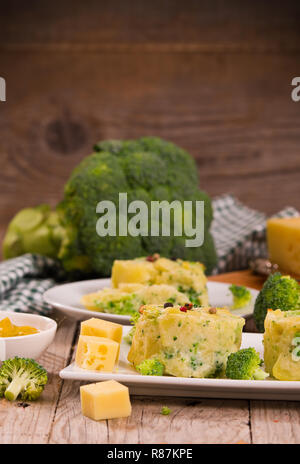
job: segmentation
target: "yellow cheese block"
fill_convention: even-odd
[[[80,335],[84,335],[100,337],[108,338],[117,342],[117,343],[121,343],[122,337],[122,325],[111,322],[97,318],[91,318],[87,320],[82,322],[81,323],[81,328]]]
[[[119,344],[113,340],[107,338],[91,336],[80,335],[75,359],[76,364],[83,369],[92,370],[98,370],[111,372],[115,365],[119,349]]]
[[[80,335],[94,336],[108,338],[120,344],[122,339],[122,334],[123,330],[122,325],[100,319],[96,318],[92,318],[85,321],[81,322],[81,328]],[[119,356],[119,350],[118,348],[117,359]]]
[[[278,264],[280,269],[284,272],[300,275],[300,217],[296,217],[294,218],[272,218],[267,221],[267,237],[269,256],[271,262]]]
[[[81,406],[83,415],[95,420],[100,420],[127,417],[131,415],[131,405],[129,395],[128,387],[125,386],[113,380],[107,381],[81,386],[80,388]]]
[[[122,340],[123,328],[120,324],[113,322],[106,321],[92,317],[92,318],[82,322],[80,328],[80,335],[87,335],[95,337],[100,337],[109,338],[120,344]],[[118,361],[120,352],[120,347],[119,345],[116,362]]]

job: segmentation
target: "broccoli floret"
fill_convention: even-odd
[[[242,308],[246,306],[250,303],[252,296],[250,291],[244,286],[240,286],[233,284],[229,287],[229,289],[233,296],[233,302],[232,309],[237,309]]]
[[[165,406],[163,406],[161,410],[161,415],[170,415],[171,411],[171,409],[169,407]]]
[[[152,358],[150,358],[143,361],[138,365],[136,367],[137,370],[143,375],[162,376],[164,372],[164,366],[158,359]]]
[[[110,276],[112,264],[115,259],[127,259],[159,253],[168,258],[178,258],[203,262],[209,275],[217,261],[215,246],[209,230],[213,215],[211,201],[208,195],[198,188],[197,170],[194,160],[186,151],[171,143],[155,137],[145,137],[137,140],[121,141],[106,141],[96,144],[94,148],[95,152],[84,159],[73,171],[64,188],[64,197],[53,212],[46,206],[47,212],[41,214],[31,207],[29,214],[22,210],[11,222],[4,241],[4,257],[9,258],[31,251],[60,259],[66,272],[79,271],[85,273],[94,273],[101,277]],[[148,206],[150,212],[150,201],[177,200],[183,205],[184,201],[204,201],[204,244],[200,247],[185,247],[185,240],[189,237],[163,236],[112,236],[100,237],[96,232],[96,226],[99,216],[96,211],[97,204],[103,200],[112,201],[116,206],[118,218],[119,192],[127,192],[128,205],[132,200],[143,200]],[[184,221],[184,217],[177,218],[171,217],[171,232],[174,220]],[[49,224],[48,219],[50,213],[56,225]]]
[[[253,380],[262,380],[269,376],[264,372],[262,368],[260,367],[262,362],[260,359],[259,354],[254,348],[250,347],[249,348],[243,349],[229,355],[227,362],[226,371],[226,377],[230,379]]]
[[[300,287],[297,281],[289,276],[282,276],[279,272],[269,276],[262,289],[256,299],[254,309],[254,318],[257,328],[260,332],[264,332],[264,322],[268,309],[272,309],[274,310],[279,309],[283,311],[294,310],[300,309]]]
[[[48,380],[47,374],[46,370],[33,359],[16,357],[4,361],[0,370],[0,396],[5,398],[10,401],[16,400],[17,398],[24,401],[31,400],[36,400],[41,394]]]

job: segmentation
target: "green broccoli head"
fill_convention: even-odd
[[[237,309],[242,308],[246,306],[250,303],[252,296],[250,291],[244,286],[240,286],[233,284],[229,287],[229,289],[233,296],[233,302],[232,309]]]
[[[257,296],[254,308],[254,318],[257,328],[260,332],[264,332],[264,322],[268,309],[274,309],[272,310],[281,309],[282,311],[295,310],[300,309],[300,287],[297,281],[289,276],[283,276],[279,272],[269,276],[258,296]]]
[[[162,376],[164,372],[164,366],[158,359],[154,358],[150,358],[143,361],[138,365],[136,367],[137,370],[143,375]]]
[[[54,230],[48,226],[47,219],[35,220],[31,228],[37,236],[42,228],[45,243],[36,240],[32,233],[30,245],[22,239],[28,219],[22,221],[22,227],[18,226],[18,231],[10,225],[5,242],[5,258],[32,251],[32,243],[35,244],[35,252],[59,258],[67,272],[78,270],[87,273],[93,272],[101,276],[109,276],[114,259],[126,259],[158,253],[167,258],[178,258],[203,262],[209,275],[215,265],[217,260],[213,239],[209,229],[212,219],[212,207],[210,197],[198,188],[197,168],[193,159],[187,152],[174,144],[155,137],[145,137],[137,140],[121,141],[105,141],[94,145],[94,153],[84,159],[73,171],[64,188],[64,199],[58,204],[54,215],[60,226]],[[96,225],[100,216],[96,211],[97,204],[104,199],[115,204],[118,219],[119,193],[127,193],[128,204],[134,200],[144,200],[150,212],[151,201],[179,201],[182,206],[184,201],[192,200],[194,209],[190,216],[195,220],[195,201],[204,201],[204,245],[197,247],[185,247],[185,240],[190,237],[185,237],[183,228],[183,236],[161,236],[141,235],[134,237],[129,234],[125,236],[120,235],[100,237],[96,232]],[[171,233],[176,222],[184,225],[185,217],[177,211],[177,214],[171,214]],[[41,245],[36,249],[37,242]],[[161,216],[158,221],[161,226]],[[148,229],[150,225],[150,215]]]
[[[48,380],[47,374],[46,370],[35,361],[36,360],[25,358],[16,357],[4,361],[0,370],[0,396],[12,401],[20,398],[24,401],[31,400],[36,400],[41,394]]]
[[[227,362],[226,369],[226,377],[230,379],[251,380],[262,380],[269,376],[261,368],[261,361],[258,353],[254,348],[250,347],[249,348],[243,349],[229,355]]]
[[[209,230],[212,217],[211,203],[209,197],[198,189],[197,174],[195,163],[188,153],[175,145],[157,138],[147,137],[135,141],[111,142],[107,141],[95,145],[95,153],[83,160],[73,172],[65,187],[65,193],[62,205],[66,220],[76,225],[80,245],[90,260],[92,269],[102,275],[109,275],[113,261],[117,259],[128,259],[139,256],[144,256],[156,252],[166,257],[198,260],[204,262],[209,273],[216,262],[215,248]],[[99,217],[96,212],[96,206],[100,200],[109,200],[118,206],[119,192],[127,192],[128,204],[133,200],[143,200],[147,205],[150,212],[150,204],[152,200],[160,201],[165,200],[170,201],[179,200],[181,204],[185,200],[203,200],[205,204],[205,233],[206,241],[204,246],[196,248],[185,247],[185,237],[141,236],[134,237],[130,236],[100,237],[96,234],[96,224]],[[175,220],[183,221],[183,217],[171,218],[171,230]]]

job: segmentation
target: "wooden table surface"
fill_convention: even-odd
[[[249,443],[300,443],[300,403],[284,401],[271,401],[215,399],[196,399],[152,397],[131,397],[133,408],[131,418],[96,422],[82,416],[80,407],[79,390],[80,382],[61,380],[58,375],[59,370],[69,364],[74,355],[74,348],[78,334],[78,323],[66,319],[61,322],[54,342],[40,360],[48,371],[50,379],[40,400],[25,408],[17,402],[11,404],[5,400],[0,400],[0,443],[107,443],[111,444],[122,443],[134,444],[139,443],[165,444],[216,443],[228,444]],[[261,279],[245,271],[241,273],[232,273],[211,278],[214,280],[241,283],[241,274],[246,282],[257,288],[261,285]],[[162,416],[160,411],[165,404],[173,411],[170,416]]]

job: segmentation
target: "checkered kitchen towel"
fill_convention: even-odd
[[[211,227],[211,231],[214,238],[218,257],[218,264],[213,272],[214,274],[244,269],[248,268],[248,263],[250,259],[260,257],[267,257],[266,232],[266,215],[262,213],[247,207],[231,195],[223,195],[213,200],[214,219]],[[299,212],[294,207],[287,207],[275,215],[277,217],[290,217],[299,216]]]
[[[214,217],[211,229],[215,241],[218,257],[218,264],[213,274],[247,268],[249,259],[256,257],[263,257],[267,255],[265,231],[266,216],[262,213],[251,209],[241,203],[229,194],[217,198],[213,201]],[[40,256],[28,254],[0,263],[0,310],[18,311],[42,314],[47,315],[51,309],[42,299],[43,293],[62,278],[61,267],[53,260]],[[298,216],[300,212],[289,206],[275,216],[285,217]]]
[[[46,315],[51,311],[51,307],[43,302],[42,296],[45,291],[56,284],[57,280],[61,278],[62,274],[62,270],[57,262],[51,259],[42,256],[29,254],[1,262],[0,265],[0,311],[13,311],[34,313]]]

